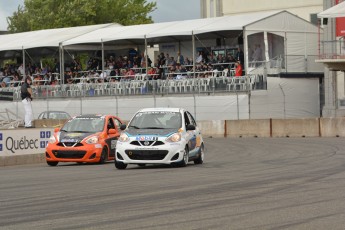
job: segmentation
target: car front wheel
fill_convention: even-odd
[[[59,162],[57,161],[47,161],[47,164],[50,166],[57,166]]]
[[[115,161],[115,166],[116,168],[121,170],[126,169],[127,166],[128,165],[122,162],[118,161],[115,159],[114,163]]]
[[[177,166],[182,167],[186,167],[189,161],[189,151],[187,147],[186,146],[183,154],[183,158],[179,163],[178,161]]]
[[[201,145],[199,152],[199,154],[198,158],[194,160],[194,164],[203,164],[204,158],[204,153],[205,155],[204,149],[204,145]]]
[[[108,152],[106,148],[103,148],[99,161],[99,164],[104,164],[108,159]]]

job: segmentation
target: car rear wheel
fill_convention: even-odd
[[[103,148],[99,161],[99,164],[104,164],[108,159],[108,153],[107,148]]]
[[[186,146],[183,154],[183,158],[179,163],[178,161],[177,166],[182,167],[186,167],[189,161],[189,151],[187,147]]]
[[[194,164],[203,164],[204,158],[204,154],[205,154],[204,150],[204,146],[202,144],[199,151],[199,155],[198,158],[194,160]]]
[[[57,166],[59,162],[57,161],[47,161],[47,164],[50,166]]]
[[[120,170],[126,169],[127,166],[128,165],[122,162],[118,161],[115,159],[114,163],[115,161],[115,167],[118,169],[122,169]]]

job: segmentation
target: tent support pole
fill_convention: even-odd
[[[105,78],[104,73],[105,75],[104,70],[105,63],[104,56],[104,44],[103,39],[101,39],[102,53],[102,66],[101,71],[102,69],[102,74],[103,78]]]
[[[145,66],[146,72],[145,72],[147,77],[148,77],[147,72],[148,74],[148,60],[147,45],[147,40],[146,35],[144,35],[145,43],[145,54],[144,52],[145,58]]]
[[[61,79],[62,81],[62,74],[61,69],[62,71],[61,65],[62,61],[61,63],[62,57],[62,53],[61,52],[62,48],[62,44],[60,42],[59,44],[59,69],[60,79],[59,84],[63,83],[62,82]]]
[[[26,67],[25,60],[25,51],[23,46],[22,47],[23,64],[23,73],[24,71],[23,75],[23,79],[25,79],[26,75],[26,70],[25,65]]]
[[[62,45],[61,50],[61,55],[62,53],[61,57],[60,68],[60,72],[61,74],[60,79],[63,85],[65,83],[64,80],[64,48]]]
[[[196,74],[195,71],[195,40],[194,31],[192,31],[192,53],[193,69],[193,77],[194,79]]]

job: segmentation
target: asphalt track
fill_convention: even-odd
[[[151,166],[142,168],[133,165],[122,171],[115,169],[113,163],[102,165],[94,165],[60,164],[56,167],[51,167],[41,164],[4,167],[0,168],[0,229],[218,229],[244,229],[249,230],[266,229],[270,230],[286,229],[341,230],[345,229],[345,138],[239,138],[235,139],[215,138],[208,138],[204,140],[208,149],[204,165],[195,165],[191,163],[185,168],[175,168],[164,166]]]

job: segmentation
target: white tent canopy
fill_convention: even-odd
[[[320,18],[330,18],[345,17],[345,1],[344,1],[322,12],[317,15]]]
[[[34,48],[45,47],[58,47],[62,41],[67,40],[104,27],[120,27],[120,24],[101,24],[99,25],[84,26],[52,29],[42,30],[27,32],[11,34],[3,35],[0,36],[0,51],[13,50],[18,50]]]
[[[253,60],[252,53],[256,46],[262,47],[262,58],[258,61],[268,62],[273,59],[280,58],[280,62],[289,67],[290,72],[304,72],[308,64],[308,72],[312,69],[310,65],[314,61],[308,58],[308,63],[304,60],[312,55],[317,56],[317,48],[318,28],[310,23],[286,11],[269,11],[229,16],[159,23],[127,26],[120,26],[116,24],[109,24],[68,28],[46,30],[6,35],[0,35],[0,51],[15,50],[22,50],[41,47],[61,47],[65,49],[72,49],[83,46],[90,49],[97,44],[98,50],[102,49],[102,59],[103,63],[105,46],[111,50],[115,50],[121,47],[128,47],[137,48],[141,46],[146,48],[148,44],[158,44],[167,47],[188,47],[184,50],[185,56],[194,58],[196,49],[202,47],[207,48],[211,47],[224,46],[225,40],[229,41],[226,45],[232,46],[243,45],[243,50],[245,54],[245,69],[248,69],[249,62]],[[196,47],[194,38],[198,39],[200,46]],[[218,39],[224,39],[222,44],[217,44]],[[244,43],[237,44],[241,38]]]
[[[63,46],[78,44],[83,44],[99,42],[104,42],[133,39],[139,39],[144,40],[145,38],[171,37],[186,36],[190,36],[193,34],[199,34],[220,31],[242,30],[244,26],[276,14],[279,11],[272,11],[270,12],[263,12],[246,14],[231,16],[227,16],[211,18],[189,20],[159,23],[139,25],[127,26],[119,28],[114,27],[110,28],[102,28],[97,30],[62,42]]]

